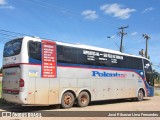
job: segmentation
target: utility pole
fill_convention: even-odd
[[[121,30],[118,34],[121,34],[121,41],[120,48],[120,52],[122,52],[123,40],[124,35],[127,35],[127,33],[124,33],[124,29],[128,28],[130,26],[127,26],[123,27],[117,28]]]
[[[143,34],[141,35],[145,38],[143,39],[146,39],[146,46],[145,57],[148,58],[148,41],[150,38],[147,34]]]

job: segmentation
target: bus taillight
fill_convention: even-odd
[[[19,83],[19,87],[24,87],[24,80],[22,79],[20,79]]]

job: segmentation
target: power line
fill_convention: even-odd
[[[1,29],[0,32],[0,39],[13,39],[13,38],[21,36],[29,36],[33,37],[35,35],[31,35],[23,33],[15,32],[7,30]],[[132,47],[127,47],[127,49],[133,49],[138,50],[141,48],[132,48],[134,47],[130,48]],[[148,49],[148,51],[151,51],[160,52],[160,50],[156,50]],[[39,37],[42,39],[45,39],[54,40],[50,38]],[[115,44],[118,49],[119,45],[114,41]],[[1,44],[3,41],[1,40]],[[58,41],[60,42],[61,42],[63,41]],[[109,35],[108,37],[110,37]],[[59,40],[55,40],[57,41]],[[6,42],[5,40],[4,42]]]
[[[138,50],[142,48],[138,48],[128,47],[126,46],[127,49]],[[156,52],[160,52],[160,50],[156,50],[148,49],[148,51]]]
[[[24,34],[25,33],[14,32],[7,30],[0,30],[0,35],[5,35],[6,37],[10,37],[10,35],[13,39],[13,37],[26,36],[34,37],[34,35]],[[41,37],[41,39],[45,39],[54,40],[52,39]]]
[[[58,5],[55,5],[44,2],[40,0],[35,0],[31,1],[26,1],[36,5],[47,8],[55,10],[60,9],[58,10],[62,10],[62,13],[64,10],[64,13],[68,13],[77,17],[83,18],[82,17],[82,16],[80,12],[75,10],[71,10],[67,8],[62,7]],[[109,25],[108,24],[116,26],[115,25],[115,24],[119,25],[122,23],[110,21],[109,20],[105,20],[102,18],[98,17],[97,19],[94,19],[94,21],[99,22],[105,24]]]
[[[160,52],[160,50],[154,50],[148,49],[148,51]]]
[[[152,64],[152,66],[160,68],[160,65],[158,65]]]
[[[1,31],[3,32],[15,34],[21,35],[25,36],[23,35],[31,36],[26,34],[15,32],[14,32],[6,30],[0,30]]]
[[[64,10],[73,14],[79,14],[79,12],[78,12],[74,10],[74,11],[60,6],[47,3],[40,0],[32,0],[46,5],[47,5],[53,8],[54,8],[58,9],[56,8],[63,10]]]
[[[5,30],[3,29],[3,30],[0,30],[0,35],[2,35],[5,34],[5,36],[2,36],[2,37],[5,37],[6,39],[14,39],[14,38],[20,37],[20,36],[23,37],[24,36],[36,37],[34,35],[25,34],[25,33],[13,32],[13,31]],[[54,39],[51,39],[51,38],[41,37],[41,36],[39,36],[41,39],[51,40],[51,41],[55,41]],[[55,40],[59,42],[63,42],[63,41]],[[1,36],[0,37],[1,37]]]
[[[4,36],[8,36],[17,37],[17,36],[10,35],[8,34],[0,33],[0,34]]]

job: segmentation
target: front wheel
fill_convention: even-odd
[[[74,95],[70,92],[65,92],[62,97],[61,102],[61,107],[65,109],[67,108],[71,108],[73,106],[74,102]]]
[[[138,101],[142,101],[144,96],[143,93],[143,91],[141,90],[138,91],[138,95],[137,99]]]
[[[84,107],[88,106],[88,105],[90,101],[90,97],[88,93],[84,91],[82,92],[78,95],[77,102],[78,106],[80,107]]]

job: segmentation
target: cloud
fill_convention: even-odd
[[[142,13],[143,13],[149,12],[155,9],[152,7],[148,7],[150,8],[146,8]]]
[[[139,33],[136,32],[133,32],[132,31],[131,36],[135,36]]]
[[[12,9],[12,10],[16,8],[10,5],[7,6],[0,6],[0,9]]]
[[[96,11],[90,10],[84,10],[86,11],[82,11],[81,15],[84,16],[85,19],[94,20],[98,18],[99,17],[97,13],[96,15]]]
[[[0,0],[0,5],[3,5],[7,4],[6,0]]]
[[[131,13],[137,11],[134,9],[128,8],[124,8],[124,6],[116,3],[112,4],[105,4],[100,7],[100,10],[104,11],[104,13],[112,16],[115,17],[122,19],[128,19],[130,17]]]
[[[0,0],[0,9],[12,9],[12,10],[16,8],[14,7],[13,6],[8,4],[6,1],[7,0]]]

